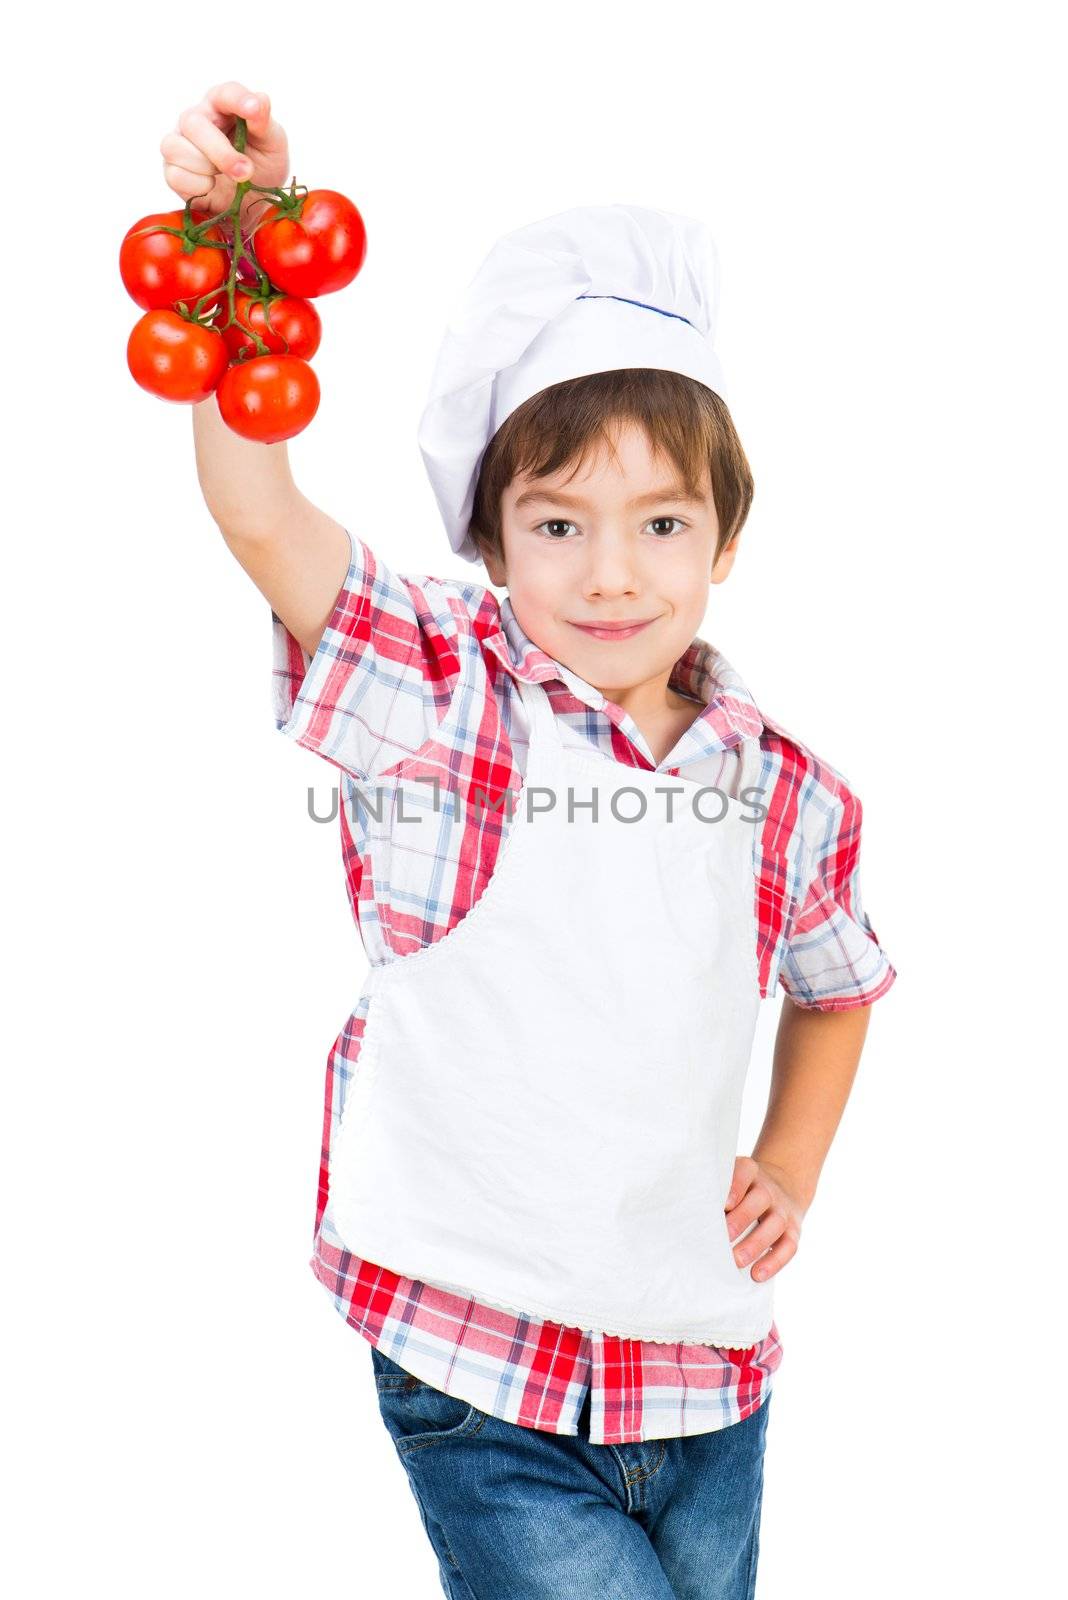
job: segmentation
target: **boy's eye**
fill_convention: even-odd
[[[566,519],[549,519],[537,525],[538,532],[542,529],[551,530],[546,534],[547,538],[556,542],[563,542],[563,537],[552,530],[565,529],[576,525]],[[655,528],[659,525],[668,524],[679,524],[678,530],[671,528],[658,532],[657,537],[661,540],[673,537],[685,526],[681,519],[671,516],[662,516],[651,520],[648,526]]]

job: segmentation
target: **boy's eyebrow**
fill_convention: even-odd
[[[660,487],[644,495],[634,497],[628,502],[629,506],[637,507],[670,500],[697,505],[704,503],[704,499],[691,495],[685,485],[674,484]],[[583,509],[589,505],[581,496],[572,497],[557,491],[532,488],[520,494],[513,503],[516,510],[533,503],[542,502]]]

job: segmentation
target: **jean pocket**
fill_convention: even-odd
[[[441,1391],[401,1369],[391,1370],[395,1364],[390,1363],[390,1369],[376,1370],[375,1379],[380,1414],[398,1450],[401,1454],[479,1432],[488,1416],[476,1406],[459,1397]]]

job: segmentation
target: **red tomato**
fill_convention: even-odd
[[[299,216],[286,216],[284,210],[274,205],[266,209],[252,241],[253,251],[274,285],[292,295],[310,298],[338,290],[349,284],[363,265],[366,253],[366,231],[360,212],[348,198],[334,190],[310,190],[303,200]]]
[[[265,443],[275,443],[296,435],[310,423],[318,408],[320,397],[319,382],[314,370],[306,361],[291,355],[267,355],[229,366],[216,390],[220,414],[231,429],[247,439]]]
[[[184,240],[163,231],[139,233],[141,229],[153,224],[182,227],[184,211],[148,214],[127,231],[120,248],[119,267],[123,283],[132,298],[144,309],[172,308],[183,299],[192,311],[198,297],[225,284],[229,271],[229,251],[202,244],[186,252]],[[225,235],[214,224],[203,237],[225,244]]]
[[[132,376],[141,387],[163,399],[181,403],[192,403],[204,400],[215,390],[226,370],[228,358],[225,342],[213,329],[185,320],[176,311],[154,308],[136,322],[128,339],[127,362]]]
[[[322,325],[317,309],[307,300],[289,296],[276,297],[269,305],[269,328],[266,323],[264,303],[236,290],[235,295],[235,321],[230,327],[220,329],[231,357],[255,356],[258,347],[247,330],[253,329],[265,343],[271,353],[293,355],[309,361],[316,352],[321,340]],[[225,302],[222,313],[225,318]]]

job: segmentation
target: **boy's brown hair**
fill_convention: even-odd
[[[719,523],[716,557],[727,547],[745,523],[755,491],[750,467],[725,402],[703,383],[667,369],[627,368],[580,376],[551,386],[529,398],[505,419],[485,450],[475,491],[470,533],[481,554],[490,551],[503,560],[500,508],[502,494],[518,473],[545,478],[574,460],[576,472],[594,443],[610,443],[610,423],[627,419],[643,427],[654,451],[661,451],[673,461],[689,493],[704,494],[709,474]]]

